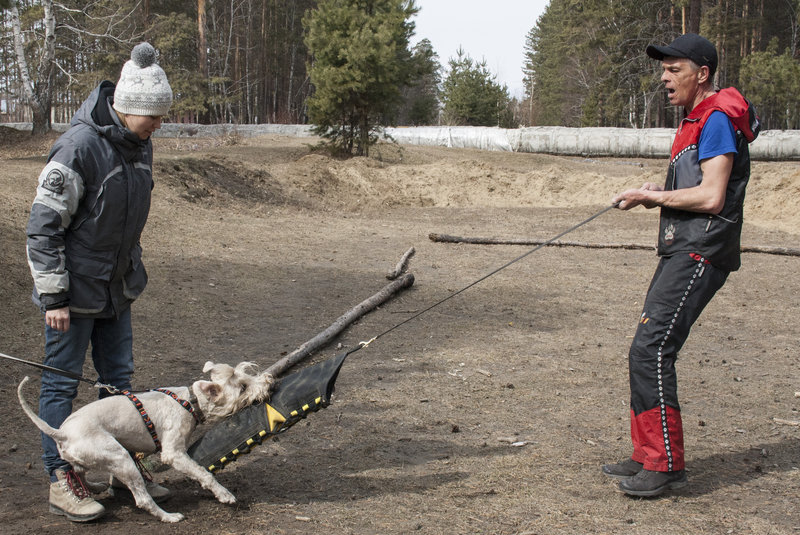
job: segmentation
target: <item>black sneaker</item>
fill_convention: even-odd
[[[634,496],[650,497],[659,495],[667,490],[673,490],[682,488],[688,485],[688,481],[684,470],[668,472],[659,472],[642,469],[639,473],[632,477],[622,480],[619,484],[619,489],[628,494]]]
[[[615,464],[607,464],[602,466],[602,473],[608,476],[619,479],[624,479],[632,477],[639,473],[643,468],[643,464],[635,461],[630,458]]]

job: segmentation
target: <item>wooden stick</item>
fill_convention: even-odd
[[[407,270],[407,266],[410,259],[415,253],[415,249],[412,245],[412,247],[408,249],[399,262],[393,271],[386,275],[386,278],[390,280],[394,280]]]
[[[442,234],[430,233],[429,240],[436,242],[478,244],[483,245],[540,245],[548,242],[548,240],[518,239],[508,239],[477,237],[465,237]],[[565,246],[591,248],[610,248],[633,249],[639,249],[654,250],[655,246],[650,246],[638,244],[590,243],[566,241],[553,241],[547,245],[558,246]]]
[[[270,366],[266,371],[276,377],[280,376],[287,370],[325,345],[352,323],[364,315],[385,302],[396,293],[413,285],[414,277],[412,273],[408,273],[387,285],[381,290],[348,311],[322,332],[300,346],[294,351]]]
[[[800,421],[788,420],[783,419],[774,417],[773,420],[777,423],[787,425],[796,426],[800,426]]]
[[[800,256],[800,249],[795,248],[783,247],[759,246],[741,246],[741,252],[751,252],[776,255],[793,256]]]
[[[429,239],[435,242],[458,243],[489,245],[541,245],[549,240],[515,239],[509,239],[478,237],[463,237],[444,234],[430,233]],[[555,241],[548,244],[553,246],[613,249],[646,250],[655,250],[654,246],[639,244],[601,243],[592,243],[565,241]],[[746,252],[790,256],[800,256],[800,249],[785,247],[759,246],[749,246],[745,245],[740,247],[742,252]]]

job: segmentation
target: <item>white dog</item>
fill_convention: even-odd
[[[70,463],[75,471],[80,474],[89,470],[99,470],[114,476],[130,489],[138,506],[165,522],[178,522],[185,517],[179,513],[167,513],[158,506],[146,490],[145,482],[129,452],[153,453],[157,450],[155,438],[161,443],[161,461],[196,480],[222,503],[235,503],[235,497],[206,470],[187,455],[188,441],[199,420],[212,423],[233,414],[251,404],[268,399],[274,378],[267,373],[255,374],[249,373],[253,363],[241,363],[234,368],[226,364],[214,364],[208,361],[202,370],[210,373],[211,381],[198,380],[189,387],[179,387],[167,389],[181,399],[176,400],[161,391],[149,391],[135,394],[152,423],[157,436],[152,435],[132,400],[123,395],[112,396],[90,403],[70,415],[58,429],[54,429],[36,415],[22,396],[22,389],[29,378],[25,376],[18,388],[18,396],[24,411],[41,431],[55,440],[62,459]]]

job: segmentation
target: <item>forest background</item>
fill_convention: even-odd
[[[349,19],[346,9],[364,11],[372,21],[402,12],[401,31],[382,39],[382,25],[374,24],[366,68],[392,84],[393,91],[372,96],[393,105],[370,109],[375,121],[387,126],[439,124],[513,127],[542,126],[675,127],[681,113],[669,106],[659,80],[661,66],[644,55],[647,43],[667,43],[683,32],[698,32],[714,42],[721,58],[716,80],[718,87],[737,86],[756,106],[766,129],[800,129],[800,113],[797,96],[800,92],[800,0],[552,0],[527,34],[524,65],[519,65],[526,89],[522,98],[511,98],[484,63],[471,59],[482,51],[463,51],[443,64],[425,37],[414,47],[409,46],[416,6],[409,0],[235,0],[159,1],[81,0],[0,0],[0,122],[33,121],[35,131],[48,131],[52,122],[68,122],[89,91],[102,79],[116,80],[133,44],[146,39],[156,47],[176,97],[168,120],[173,122],[255,124],[263,123],[310,124],[309,104],[325,84],[323,70],[313,71],[322,54],[309,36],[321,7],[329,7],[328,25],[316,24],[317,31],[328,32],[328,46]],[[390,54],[379,54],[381,47],[389,47]]]

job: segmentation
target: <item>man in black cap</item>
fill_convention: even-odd
[[[744,195],[750,172],[748,144],[754,140],[760,126],[753,107],[733,88],[714,91],[713,77],[717,67],[717,53],[713,44],[697,34],[684,34],[666,46],[648,45],[647,55],[662,62],[662,79],[671,105],[683,107],[686,115],[679,126],[672,148],[665,186],[650,183],[618,194],[613,200],[623,211],[638,206],[661,209],[658,243],[659,263],[649,288],[635,336],[629,351],[629,368],[631,399],[631,433],[633,452],[628,460],[602,466],[603,474],[620,479],[620,490],[633,496],[656,496],[667,490],[686,486],[682,422],[678,400],[675,361],[692,325],[730,273],[740,267],[740,242]]]

